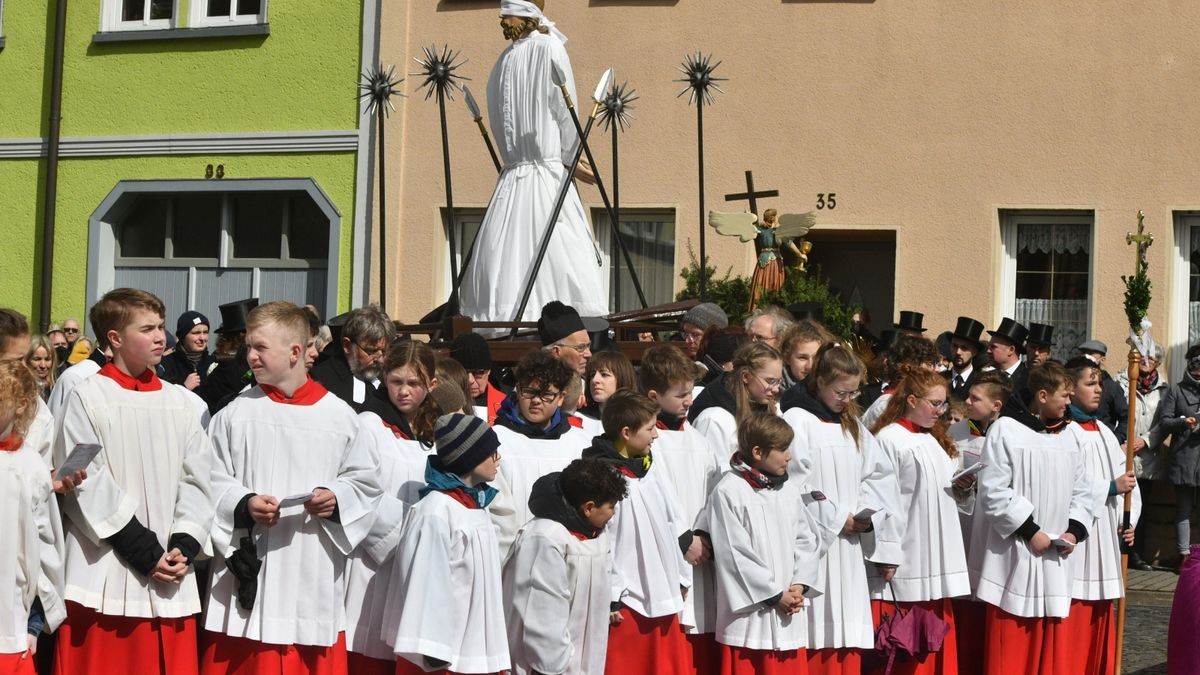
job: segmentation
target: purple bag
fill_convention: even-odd
[[[1174,596],[1168,630],[1167,675],[1194,675],[1200,672],[1200,545],[1193,545],[1187,561],[1182,565]]]

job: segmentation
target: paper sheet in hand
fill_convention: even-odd
[[[55,477],[56,480],[61,480],[65,477],[69,476],[87,467],[103,447],[98,444],[77,444],[60,467]]]
[[[956,482],[963,477],[972,476],[980,472],[987,465],[981,462],[972,465],[956,473],[952,477],[951,482]]]
[[[868,507],[863,509],[852,517],[856,520],[867,520],[871,518],[878,510]]]
[[[1052,543],[1055,547],[1062,547],[1070,549],[1074,548],[1076,544],[1064,539],[1061,536],[1053,538]]]
[[[309,492],[281,498],[279,502],[279,507],[282,508],[304,504],[312,500],[314,496],[312,492]]]

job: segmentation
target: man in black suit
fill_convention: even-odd
[[[982,348],[980,340],[984,327],[982,323],[969,317],[958,317],[955,330],[950,334],[951,342],[951,369],[944,373],[950,384],[950,395],[957,400],[966,400],[970,389],[982,372],[973,365]]]
[[[1040,323],[1031,323],[1029,327],[1029,333],[1026,343],[1026,363],[1031,367],[1040,366],[1050,360],[1052,347],[1054,346],[1053,326]]]
[[[395,326],[388,316],[375,304],[352,311],[347,315],[340,336],[340,343],[331,343],[311,371],[312,378],[350,406],[357,412],[362,412],[369,396],[374,393],[383,374],[384,359],[395,335]]]
[[[1010,317],[1004,317],[998,329],[994,331],[987,331],[991,338],[987,347],[988,356],[995,368],[1008,374],[1013,384],[1013,396],[1024,403],[1027,395],[1027,386],[1028,370],[1021,357],[1028,334],[1028,329]]]

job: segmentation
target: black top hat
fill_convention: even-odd
[[[923,313],[911,311],[901,311],[899,315],[899,321],[893,325],[897,330],[906,331],[904,330],[924,333],[927,329],[923,327]]]
[[[975,344],[979,344],[981,335],[985,327],[981,322],[969,317],[963,317],[959,316],[957,320],[956,329],[951,333],[951,337],[966,341]]]
[[[1050,346],[1054,345],[1053,337],[1054,327],[1050,325],[1039,323],[1031,323],[1029,327],[1029,331],[1027,339],[1027,344],[1036,344]]]
[[[1027,328],[1021,324],[1010,318],[1004,317],[998,329],[994,331],[986,331],[993,337],[997,337],[1010,342],[1019,349],[1023,347],[1029,332]]]
[[[258,298],[250,298],[234,302],[220,305],[219,308],[222,319],[221,325],[216,332],[220,334],[246,331],[246,322],[249,312],[259,305]]]
[[[824,303],[820,302],[799,302],[791,305],[787,308],[796,321],[808,319],[820,323],[824,323]]]

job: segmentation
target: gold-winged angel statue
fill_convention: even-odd
[[[709,224],[721,235],[738,237],[743,243],[754,240],[757,261],[752,278],[751,288],[750,311],[754,310],[762,294],[766,291],[778,291],[784,285],[785,273],[779,247],[786,247],[797,256],[797,268],[801,273],[806,270],[807,254],[812,248],[811,242],[803,241],[799,247],[794,240],[801,239],[815,226],[815,215],[811,212],[799,214],[779,214],[775,208],[765,210],[760,223],[759,216],[749,212],[735,213],[709,212]]]

